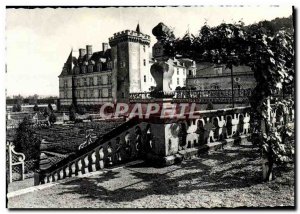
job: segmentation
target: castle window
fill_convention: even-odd
[[[113,63],[109,62],[107,64],[107,69],[112,69],[112,64]]]
[[[87,86],[87,79],[85,78],[83,78],[83,85],[86,86]]]
[[[102,89],[99,89],[99,92],[98,97],[101,98],[102,96]]]
[[[94,97],[97,98],[98,96],[98,90],[95,89],[94,92]]]
[[[102,93],[102,97],[103,97],[107,98],[109,94],[108,88],[103,88]]]
[[[67,90],[65,90],[64,93],[64,98],[68,98]]]
[[[143,51],[146,52],[146,48],[144,44],[143,47]]]
[[[189,70],[189,75],[192,76],[192,70]]]
[[[83,65],[81,68],[83,74],[86,73],[86,66]]]
[[[101,76],[98,76],[97,79],[97,84],[100,85],[101,85]]]
[[[76,96],[78,99],[80,95],[80,91],[76,91]]]
[[[177,68],[177,75],[179,75],[179,68]]]
[[[179,78],[177,78],[177,85],[179,85]]]
[[[80,72],[79,66],[78,68],[77,66],[73,69],[75,70],[75,74],[79,74]]]
[[[64,87],[67,88],[68,87],[67,80],[65,80],[64,83]]]
[[[83,98],[86,98],[87,96],[87,91],[85,89],[83,92]]]
[[[92,73],[93,71],[93,65],[89,65],[88,70],[88,72]]]
[[[145,67],[146,65],[146,60],[144,58],[143,63]]]
[[[103,75],[102,78],[102,83],[103,85],[107,85],[108,84],[108,80],[106,75]]]
[[[144,75],[144,82],[146,82],[146,75]]]
[[[92,86],[93,84],[93,78],[91,76],[89,79],[89,85]]]

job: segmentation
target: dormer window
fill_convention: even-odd
[[[89,65],[88,70],[89,73],[92,73],[93,71],[93,65]]]
[[[100,63],[99,62],[97,66],[97,70],[99,73],[102,69],[102,64]]]
[[[113,63],[109,62],[107,64],[107,69],[112,69],[112,64]]]
[[[84,66],[81,66],[81,70],[83,74],[86,73],[86,66],[82,65]]]
[[[74,68],[75,74],[79,74],[80,72],[80,70],[78,66],[77,66]]]

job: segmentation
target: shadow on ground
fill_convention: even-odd
[[[248,187],[261,183],[261,166],[259,158],[259,153],[257,148],[249,147],[232,147],[210,154],[206,154],[196,159],[188,160],[177,166],[172,166],[160,169],[153,168],[145,163],[127,167],[121,171],[113,171],[98,177],[88,177],[64,183],[62,189],[61,196],[67,193],[74,194],[79,194],[81,198],[87,198],[93,200],[101,200],[113,202],[128,202],[145,197],[149,195],[169,195],[169,196],[187,193],[201,189],[208,191],[219,192]],[[127,185],[119,182],[123,180],[129,182]],[[105,183],[114,187],[102,185]],[[113,186],[118,179],[118,182]]]

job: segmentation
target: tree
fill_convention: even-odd
[[[86,113],[87,111],[85,107],[80,105],[77,107],[77,113],[82,115]]]
[[[294,105],[293,99],[287,94],[293,92],[295,75],[294,62],[294,52],[293,29],[283,31],[275,29],[269,21],[264,22],[247,26],[240,22],[232,24],[223,23],[215,27],[211,27],[206,24],[201,28],[199,36],[194,38],[190,39],[190,43],[179,39],[166,39],[167,43],[164,47],[170,56],[183,55],[191,58],[198,62],[202,61],[206,61],[218,64],[225,64],[229,69],[234,65],[243,65],[250,66],[253,71],[257,84],[252,93],[252,98],[249,100],[253,111],[252,115],[256,122],[257,126],[256,128],[259,133],[260,144],[263,152],[268,161],[268,168],[265,179],[268,180],[272,179],[273,163],[280,164],[291,159],[294,150],[286,139],[291,136],[291,130],[287,123],[285,122],[274,127],[271,122],[270,116],[271,102],[273,102],[274,108],[281,118],[287,118],[288,109]],[[272,99],[279,91],[283,96]],[[186,43],[186,46],[181,44]]]
[[[20,95],[14,95],[13,98],[14,100],[15,98],[16,104],[20,104],[21,105],[23,103],[24,97],[19,94]]]
[[[35,112],[39,111],[39,108],[37,104],[35,104],[33,108],[33,109]]]
[[[69,117],[70,121],[75,121],[76,117],[76,113],[75,108],[73,104],[71,104],[69,108]]]
[[[53,112],[53,108],[51,104],[49,102],[48,107],[49,111],[52,112]]]
[[[18,104],[13,105],[12,111],[15,112],[21,112],[22,109],[21,105],[17,103]]]
[[[56,122],[56,115],[53,113],[51,113],[49,117],[49,122],[52,124]]]
[[[48,108],[44,108],[44,112],[43,113],[44,117],[46,117],[50,115]]]
[[[214,108],[212,101],[211,103],[210,101],[207,105],[206,111],[207,110],[213,110]]]
[[[36,136],[34,131],[31,125],[32,125],[30,121],[27,117],[25,117],[17,129],[16,136],[14,140],[15,149],[17,152],[21,152],[25,154],[26,160],[38,160],[40,155],[40,141]]]

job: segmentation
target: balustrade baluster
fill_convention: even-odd
[[[99,165],[100,169],[103,169],[104,167],[104,155],[105,157],[104,153],[103,148],[102,146],[99,150]]]
[[[83,168],[82,159],[81,158],[77,160],[76,163],[77,163],[78,175],[80,175],[84,174],[83,171],[84,169]]]
[[[93,172],[97,170],[96,167],[97,169],[96,164],[96,158],[97,160],[96,156],[96,152],[95,151],[91,153],[89,159],[90,171],[92,171]]]
[[[65,177],[64,168],[61,168],[59,171],[59,180],[62,179],[66,178]]]
[[[74,161],[71,166],[71,175],[74,174],[75,174],[76,177],[78,174],[78,169],[76,161]]]
[[[89,169],[89,163],[88,156],[87,154],[86,156],[82,158],[83,165],[82,169],[84,170],[82,170],[83,174],[90,172],[89,171],[88,167]]]

